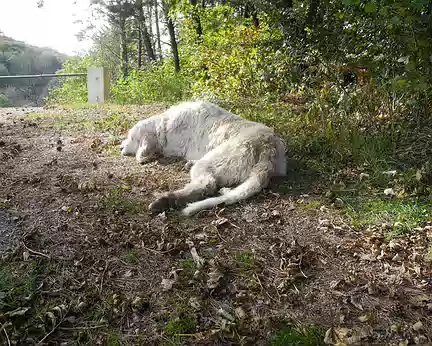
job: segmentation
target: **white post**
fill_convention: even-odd
[[[106,68],[97,67],[93,67],[88,69],[87,81],[88,93],[88,104],[103,104],[107,99],[109,95],[109,83],[108,72]]]

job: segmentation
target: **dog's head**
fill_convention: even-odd
[[[121,154],[123,156],[137,156],[137,159],[154,154],[157,150],[157,142],[156,137],[151,125],[152,125],[147,119],[138,123],[133,127],[129,131],[126,139],[123,140],[120,146]]]
[[[135,127],[130,130],[126,139],[124,139],[120,145],[120,149],[122,157],[123,156],[133,156],[137,153],[141,139],[139,138],[137,129]]]

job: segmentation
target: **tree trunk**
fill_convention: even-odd
[[[203,33],[202,28],[201,20],[200,19],[198,7],[198,0],[190,0],[190,3],[193,7],[192,18],[195,23],[197,37],[200,39]]]
[[[141,27],[138,22],[138,69],[141,69],[142,65],[142,38]]]
[[[127,78],[128,74],[129,67],[128,56],[127,42],[126,29],[126,21],[125,19],[122,15],[119,19],[119,26],[121,34],[120,40],[121,52],[121,69],[124,78]]]
[[[159,59],[162,60],[162,53],[161,42],[161,38],[159,24],[158,4],[157,0],[154,0],[155,16],[157,43],[158,49]]]
[[[147,55],[150,60],[152,61],[156,60],[154,52],[151,41],[151,39],[146,23],[143,9],[142,4],[142,0],[137,0],[136,3],[135,2],[138,12],[138,19],[140,23],[141,32],[145,49]]]
[[[170,43],[173,56],[173,59],[175,67],[175,71],[178,72],[180,71],[180,61],[178,52],[178,48],[176,40],[174,24],[172,20],[169,16],[169,6],[165,1],[167,0],[162,0],[163,8],[167,23],[167,27],[170,39]]]
[[[307,15],[306,22],[306,26],[308,26],[309,27],[314,25],[316,20],[317,13],[319,5],[319,0],[309,0],[308,10]]]

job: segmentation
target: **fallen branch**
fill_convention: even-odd
[[[37,251],[31,249],[26,246],[24,242],[22,242],[22,244],[26,250],[33,254],[41,256],[46,258],[50,260],[51,258],[50,256]]]
[[[38,345],[40,345],[62,324],[70,309],[70,305],[68,311],[64,314],[58,324],[55,325],[50,332],[45,335],[37,344]]]
[[[57,329],[62,330],[72,331],[77,330],[86,330],[97,329],[107,327],[109,326],[105,324],[101,325],[97,325],[85,327],[60,327]]]
[[[6,337],[8,344],[8,346],[11,346],[10,340],[6,330],[6,326],[7,324],[5,323],[1,325],[0,332],[3,331]]]
[[[104,279],[105,274],[108,267],[109,261],[110,260],[106,260],[105,266],[104,270],[102,274],[100,287],[99,289],[99,293],[102,293],[102,291]]]

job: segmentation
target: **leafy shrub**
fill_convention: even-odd
[[[189,96],[189,81],[186,75],[182,73],[175,73],[172,64],[168,63],[164,63],[160,65],[151,65],[141,70],[132,70],[127,79],[119,79],[112,88],[112,98],[116,103],[125,104],[143,104],[155,102],[159,102],[176,103]]]
[[[7,107],[8,107],[12,106],[12,102],[10,101],[6,95],[0,94],[0,108]]]
[[[87,81],[86,77],[81,77],[70,77],[62,78],[60,86],[55,88],[51,89],[48,96],[45,100],[47,104],[63,104],[86,103],[88,99],[87,85]],[[67,73],[87,73],[88,68],[94,66],[101,66],[102,64],[98,58],[89,55],[84,57],[77,57],[67,60],[63,65],[63,69],[57,72],[58,74]]]

